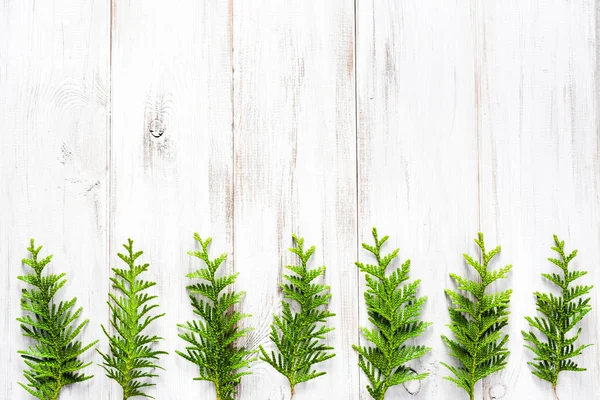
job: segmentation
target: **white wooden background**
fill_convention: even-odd
[[[185,254],[194,247],[192,232],[214,237],[212,253],[230,252],[227,269],[241,272],[237,287],[248,292],[242,308],[255,316],[246,323],[257,326],[248,343],[266,343],[272,313],[279,311],[281,266],[294,260],[287,251],[294,231],[316,246],[315,265],[328,265],[326,280],[332,287],[335,332],[329,338],[338,355],[323,366],[329,375],[299,387],[296,399],[368,399],[351,345],[359,340],[358,326],[367,323],[361,292],[365,285],[353,262],[366,256],[358,244],[369,239],[372,225],[391,237],[389,249],[401,247],[401,259],[412,258],[412,277],[422,279],[421,294],[429,296],[423,318],[435,323],[421,339],[434,350],[414,367],[432,373],[426,382],[390,390],[388,399],[465,399],[465,395],[446,380],[440,362],[450,360],[439,334],[448,333],[445,288],[453,286],[447,272],[468,273],[460,254],[475,253],[474,236],[482,229],[490,246],[501,243],[503,250],[496,265],[514,264],[510,279],[499,287],[514,287],[509,366],[477,386],[477,399],[553,399],[550,386],[531,375],[520,332],[526,325],[523,317],[534,313],[533,289],[548,289],[539,274],[552,268],[547,261],[554,232],[580,251],[574,266],[589,270],[588,278],[600,286],[600,84],[600,1],[591,0],[419,1],[403,0],[166,0],[0,0],[0,327],[4,344],[0,364],[0,399],[29,399],[18,385],[23,364],[16,352],[26,345],[15,319],[19,314],[21,259],[31,236],[55,254],[53,270],[69,273],[63,296],[77,296],[91,322],[82,339],[98,339],[107,348],[99,326],[108,322],[109,267],[119,265],[116,253],[129,236],[144,250],[165,316],[154,328],[171,354],[161,360],[166,369],[152,393],[158,400],[213,398],[210,385],[192,380],[196,368],[173,353],[183,346],[175,324],[191,318],[183,276],[200,265]],[[589,371],[560,375],[560,399],[600,399],[600,352],[598,344],[577,360]],[[240,399],[288,399],[284,379],[262,362],[240,387]],[[61,399],[120,399],[120,389],[94,364],[95,379],[64,391]],[[600,295],[593,291],[593,311],[585,318],[581,342],[600,344]],[[86,359],[100,360],[90,352]]]

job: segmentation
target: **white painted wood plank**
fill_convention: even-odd
[[[43,254],[55,254],[48,272],[66,272],[68,282],[56,296],[59,300],[77,297],[77,306],[83,307],[83,316],[91,320],[80,337],[86,344],[101,336],[99,324],[105,320],[103,298],[108,284],[106,259],[107,129],[109,98],[108,54],[109,48],[109,8],[107,3],[88,0],[62,1],[0,1],[0,222],[0,258],[2,262],[0,324],[3,334],[3,356],[0,365],[0,399],[32,399],[16,382],[25,380],[21,372],[25,366],[17,351],[32,343],[22,337],[16,318],[21,315],[20,296],[25,284],[17,280],[17,276],[32,271],[22,266],[21,259],[29,255],[26,250],[31,236],[44,247]],[[95,365],[87,368],[86,373],[97,374],[95,379],[63,389],[60,399],[105,398],[107,391],[98,377],[100,370]],[[95,351],[90,351],[82,357],[86,362],[95,358]]]
[[[184,275],[201,267],[201,262],[187,255],[187,251],[197,248],[192,232],[214,237],[211,250],[213,256],[232,251],[232,147],[230,11],[227,2],[186,0],[174,1],[136,1],[116,0],[113,6],[113,56],[112,189],[111,266],[120,265],[116,253],[129,236],[134,239],[138,248],[145,251],[144,260],[151,264],[148,278],[159,282],[154,291],[159,297],[160,310],[168,313],[148,331],[166,338],[161,344],[170,354],[159,361],[167,370],[161,371],[158,386],[149,392],[158,399],[214,398],[214,389],[209,382],[192,381],[198,374],[197,367],[175,354],[174,349],[184,350],[185,344],[178,336],[176,324],[194,319],[185,286],[191,283]],[[104,378],[104,384],[111,387],[111,399],[118,399],[121,392],[114,382]],[[231,271],[233,267],[233,256],[224,265]]]
[[[412,259],[411,278],[422,280],[418,294],[428,296],[422,319],[435,322],[418,341],[434,350],[413,365],[418,372],[430,371],[430,376],[421,385],[415,383],[390,389],[386,398],[409,398],[409,389],[415,399],[464,399],[464,392],[442,378],[450,373],[439,362],[452,362],[439,334],[449,335],[447,306],[448,302],[443,289],[455,287],[447,273],[451,272],[472,276],[462,260],[462,252],[474,253],[473,240],[478,231],[477,143],[475,118],[473,34],[469,9],[450,2],[392,1],[357,1],[357,64],[359,191],[359,240],[372,243],[371,228],[377,226],[381,235],[390,235],[387,251],[400,247],[400,260]],[[360,399],[370,399],[365,389],[368,379],[361,373]],[[360,325],[368,325],[366,311],[361,297]],[[370,260],[366,251],[360,251],[361,261]],[[364,279],[361,275],[361,294],[365,290]]]
[[[329,324],[337,329],[329,337],[328,343],[335,347],[337,356],[317,367],[328,375],[298,386],[294,399],[353,399],[358,388],[358,369],[351,345],[357,341],[357,290],[354,262],[356,255],[356,199],[353,40],[353,1],[324,1],[285,1],[234,1],[234,69],[235,205],[235,269],[241,273],[239,286],[248,291],[243,309],[255,315],[250,322],[258,325],[250,343],[269,345],[268,335],[273,313],[280,312],[281,291],[278,287],[284,265],[298,262],[287,250],[292,244],[292,232],[305,237],[306,243],[317,247],[312,266],[327,265],[326,281],[332,286],[331,310],[338,315]],[[287,381],[265,362],[255,364],[253,375],[243,380],[240,399],[290,399]]]
[[[480,158],[481,162],[481,224],[489,239],[503,244],[502,262],[514,264],[510,280],[514,291],[511,310],[509,366],[501,373],[492,376],[484,382],[484,399],[555,399],[550,384],[532,375],[526,361],[532,361],[532,353],[523,347],[521,330],[529,328],[524,315],[536,315],[533,290],[549,291],[553,288],[539,275],[543,272],[559,272],[546,258],[554,255],[552,234],[557,233],[569,250],[579,248],[579,255],[571,265],[589,271],[589,275],[576,283],[600,282],[597,266],[600,253],[598,249],[599,181],[597,106],[597,50],[595,2],[535,1],[531,2],[509,1],[501,5],[491,2],[475,10],[477,62],[479,81]],[[596,384],[600,371],[598,345],[586,350],[576,361],[589,370],[584,373],[560,373],[557,393],[561,399],[577,398],[590,399],[600,398],[600,387]],[[583,321],[580,343],[599,343],[598,289],[592,292],[593,310]]]

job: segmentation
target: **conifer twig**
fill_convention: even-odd
[[[161,337],[144,335],[143,331],[153,322],[166,314],[148,315],[150,311],[158,307],[158,304],[149,304],[158,297],[152,296],[142,292],[156,285],[156,282],[144,281],[137,278],[148,270],[149,264],[135,265],[136,260],[144,253],[141,251],[133,252],[133,240],[128,239],[128,243],[122,246],[127,250],[127,254],[117,253],[118,257],[128,265],[127,269],[111,268],[115,276],[110,278],[114,288],[119,290],[123,295],[118,297],[109,292],[109,306],[111,313],[111,324],[116,333],[111,336],[102,324],[102,329],[109,341],[109,353],[104,353],[97,349],[104,361],[102,365],[106,372],[107,377],[116,381],[123,388],[123,400],[138,396],[153,398],[144,392],[145,388],[156,385],[149,380],[159,375],[150,371],[157,368],[164,369],[155,362],[159,355],[168,354],[167,352],[153,349],[151,345],[163,339]]]
[[[285,268],[294,273],[282,277],[289,282],[281,285],[284,297],[282,304],[283,311],[281,316],[274,315],[274,321],[271,327],[270,339],[276,346],[277,354],[272,350],[270,354],[260,345],[260,358],[288,379],[291,395],[290,399],[294,398],[296,385],[326,374],[324,371],[313,370],[312,366],[334,357],[333,348],[323,343],[327,333],[333,330],[325,325],[326,320],[335,315],[327,309],[328,304],[331,297],[329,286],[313,282],[319,277],[325,274],[326,266],[309,269],[307,265],[315,250],[314,245],[305,251],[303,246],[305,239],[292,235],[296,246],[288,250],[300,257],[300,265],[289,265]],[[297,304],[299,310],[295,312],[292,308],[291,300]]]
[[[361,330],[365,339],[373,344],[373,346],[352,345],[359,355],[359,366],[368,377],[370,384],[366,388],[374,400],[383,400],[388,388],[413,380],[422,380],[429,376],[429,372],[417,373],[406,364],[410,361],[417,359],[425,355],[431,348],[419,345],[408,345],[406,341],[420,336],[431,323],[421,321],[420,316],[426,297],[416,297],[420,280],[404,284],[409,278],[410,260],[406,261],[389,275],[386,275],[386,269],[398,255],[399,248],[386,255],[381,254],[382,247],[389,237],[385,236],[379,240],[377,229],[373,227],[372,234],[375,241],[375,246],[363,243],[362,247],[374,255],[377,265],[356,262],[357,267],[364,273],[367,283],[367,290],[364,295],[369,321],[375,326],[371,330],[362,326]]]
[[[187,253],[202,260],[207,266],[186,275],[189,279],[200,279],[204,282],[187,286],[194,314],[201,318],[177,325],[184,331],[178,335],[186,342],[186,352],[176,351],[178,355],[198,366],[200,375],[194,380],[204,380],[212,382],[215,386],[217,400],[233,400],[242,377],[252,372],[242,370],[250,367],[252,362],[256,360],[254,356],[256,352],[237,345],[237,340],[245,336],[252,328],[239,329],[238,324],[242,319],[251,316],[232,309],[235,305],[240,303],[245,293],[231,290],[226,293],[222,293],[228,286],[233,285],[239,273],[217,277],[216,272],[227,256],[225,252],[212,261],[209,257],[208,247],[212,240],[209,236],[205,241],[195,232],[194,237],[201,247],[200,251],[191,251]]]
[[[467,279],[455,274],[450,275],[464,295],[449,289],[445,290],[453,305],[448,308],[450,315],[451,323],[447,325],[454,334],[454,340],[442,335],[443,339],[450,351],[450,355],[456,358],[460,363],[460,367],[450,366],[444,362],[440,363],[450,370],[453,376],[444,377],[466,391],[471,400],[474,400],[474,391],[476,382],[493,373],[505,368],[509,351],[506,345],[509,338],[508,334],[503,335],[501,330],[508,324],[509,306],[512,289],[486,295],[486,288],[493,282],[507,277],[513,265],[508,265],[492,272],[488,270],[489,262],[502,250],[499,245],[488,253],[485,247],[483,234],[480,232],[475,242],[480,248],[482,263],[465,254],[463,255],[466,263],[475,269],[481,280],[475,281]]]
[[[529,349],[535,354],[534,361],[527,363],[533,367],[532,374],[551,383],[554,394],[558,400],[557,387],[559,372],[566,371],[580,372],[587,370],[580,367],[571,359],[582,354],[583,350],[592,344],[574,346],[582,331],[580,327],[572,337],[567,336],[591,309],[590,298],[582,298],[592,290],[593,285],[584,285],[570,286],[573,281],[586,275],[588,271],[569,271],[569,264],[577,254],[577,249],[567,255],[564,250],[564,242],[554,235],[555,246],[551,248],[558,254],[558,258],[548,258],[549,261],[561,269],[562,275],[555,273],[550,274],[546,273],[542,274],[544,278],[558,286],[561,292],[559,296],[549,293],[535,292],[537,311],[541,312],[546,317],[525,317],[530,326],[546,336],[546,340],[541,339],[533,332],[521,331],[525,341],[531,343],[524,346]]]
[[[23,263],[33,269],[35,273],[17,277],[17,278],[33,287],[22,290],[21,307],[27,314],[17,319],[21,324],[23,335],[32,339],[36,344],[18,352],[24,360],[29,369],[23,372],[28,384],[18,383],[31,395],[42,400],[57,400],[61,390],[66,385],[91,379],[94,375],[86,375],[81,371],[92,363],[80,361],[79,356],[94,346],[98,341],[85,345],[75,339],[87,324],[88,318],[79,324],[75,322],[81,317],[82,308],[73,311],[77,298],[66,301],[55,302],[54,296],[66,283],[65,273],[42,276],[42,271],[51,262],[52,254],[44,258],[38,258],[43,246],[36,247],[32,238],[28,250],[33,257],[23,259]]]

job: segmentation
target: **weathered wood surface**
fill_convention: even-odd
[[[333,393],[340,398],[352,398],[358,385],[358,368],[348,360],[353,359],[351,344],[357,341],[357,273],[353,263],[356,253],[356,175],[354,101],[354,9],[351,1],[298,0],[289,2],[258,1],[252,2],[234,2],[233,14],[234,168],[235,183],[234,213],[235,269],[241,273],[240,284],[247,292],[245,307],[254,317],[256,328],[249,343],[269,345],[271,314],[280,312],[281,292],[278,285],[286,265],[298,263],[297,257],[286,250],[292,246],[292,233],[305,237],[306,245],[316,245],[316,252],[311,261],[312,266],[327,265],[326,281],[332,288],[331,310],[337,314],[330,322],[337,329],[330,335],[329,343],[337,349],[337,356],[323,365],[329,377],[298,385],[296,399],[325,398]],[[262,399],[280,399],[290,397],[285,379],[264,362],[255,367],[255,374],[244,380],[240,391],[243,397]]]
[[[198,374],[191,364],[175,354],[174,349],[184,350],[184,342],[178,338],[177,324],[193,318],[185,286],[191,283],[184,275],[203,266],[201,261],[187,255],[187,251],[197,249],[192,233],[197,232],[204,237],[213,236],[211,250],[214,257],[224,252],[231,253],[233,248],[233,203],[232,118],[230,89],[231,73],[229,5],[221,1],[201,2],[193,0],[171,2],[133,0],[113,2],[113,16],[111,170],[111,220],[110,263],[120,262],[115,255],[129,236],[145,252],[144,259],[151,264],[150,274],[158,283],[156,293],[159,297],[162,311],[167,313],[154,328],[156,334],[166,339],[162,344],[171,353],[160,361],[165,369],[151,394],[158,399],[182,398],[193,392],[197,398],[210,398],[213,392],[209,385],[192,380]],[[232,270],[234,257],[230,257],[225,266]],[[102,376],[106,386],[115,384]]]
[[[69,273],[64,295],[75,296],[91,321],[82,339],[101,339],[101,348],[107,347],[99,326],[108,324],[109,268],[119,266],[120,245],[130,236],[145,253],[165,317],[153,328],[170,354],[161,360],[165,368],[151,394],[158,399],[211,398],[215,394],[209,384],[192,380],[197,371],[173,352],[183,347],[175,325],[192,317],[185,290],[185,274],[201,266],[185,253],[195,247],[193,232],[213,237],[212,254],[229,253],[226,268],[241,273],[235,288],[248,292],[241,308],[254,315],[244,323],[256,327],[246,344],[269,346],[268,329],[272,314],[280,311],[281,292],[278,288],[284,266],[296,261],[288,250],[295,232],[317,248],[312,265],[327,265],[326,281],[332,288],[333,332],[329,339],[338,356],[321,366],[329,375],[298,387],[295,399],[368,399],[365,376],[359,371],[351,344],[359,342],[358,326],[368,324],[362,298],[364,280],[353,261],[369,259],[359,243],[371,241],[371,226],[390,236],[388,250],[400,247],[400,259],[412,259],[412,279],[421,279],[420,294],[428,296],[423,319],[434,322],[422,339],[434,350],[412,367],[432,374],[425,382],[392,389],[387,398],[462,399],[465,395],[446,379],[440,361],[450,361],[439,334],[449,334],[444,287],[453,287],[448,272],[468,273],[461,253],[477,254],[472,240],[481,229],[489,244],[504,247],[495,265],[514,264],[510,279],[496,287],[514,288],[509,367],[477,385],[478,400],[554,399],[550,387],[531,375],[520,331],[527,327],[523,317],[535,313],[532,290],[548,289],[539,274],[549,270],[553,232],[580,251],[574,266],[591,271],[588,277],[600,287],[600,205],[598,13],[595,1],[471,1],[463,3],[395,0],[275,1],[114,0],[22,1],[0,0],[0,255],[2,261],[0,321],[6,343],[0,369],[0,399],[30,399],[18,385],[23,365],[16,351],[27,346],[18,327],[21,261],[30,236],[55,255],[53,268]],[[560,398],[600,399],[600,351],[596,345],[577,360],[589,371],[561,375]],[[265,363],[257,363],[240,388],[239,399],[289,399],[286,382]],[[95,379],[65,391],[61,399],[120,399],[120,389],[94,364]],[[584,319],[581,342],[600,343],[600,298],[593,292],[593,311]]]
[[[398,2],[391,0],[384,2],[359,2],[357,10],[357,53],[359,237],[363,241],[372,242],[371,227],[376,225],[381,235],[390,235],[388,252],[399,246],[401,260],[411,259],[411,278],[422,280],[419,294],[428,296],[423,318],[434,323],[422,337],[433,351],[413,366],[418,372],[431,372],[431,378],[421,384],[416,383],[390,390],[389,397],[408,397],[407,389],[418,399],[461,398],[465,394],[441,378],[446,374],[439,361],[450,361],[439,334],[448,332],[444,325],[449,321],[446,310],[447,302],[443,289],[452,285],[448,272],[466,272],[462,262],[462,252],[475,250],[472,241],[478,229],[478,162],[475,99],[473,95],[473,46],[469,29],[471,18],[468,9],[450,3],[415,6],[409,1]],[[365,387],[366,377],[361,375],[360,399],[369,399]],[[361,308],[360,325],[368,323],[365,309]],[[368,259],[369,254],[361,249],[360,259]],[[361,276],[361,293],[364,288],[364,280]]]
[[[68,282],[61,291],[70,298],[77,296],[77,302],[91,322],[82,335],[82,340],[87,343],[101,336],[100,323],[105,323],[107,315],[105,304],[108,278],[108,226],[110,219],[108,204],[108,166],[107,162],[110,106],[109,7],[108,3],[89,0],[65,0],[61,1],[1,1],[0,6],[0,218],[0,257],[2,264],[0,320],[3,342],[3,355],[0,364],[0,399],[30,399],[16,383],[24,380],[21,371],[24,365],[16,350],[27,348],[28,342],[22,337],[16,318],[21,315],[20,296],[23,285],[16,277],[30,271],[21,262],[31,237],[44,247],[44,254],[54,254],[51,271],[66,271]],[[106,398],[107,389],[102,379],[95,379],[87,383],[65,390],[62,399]],[[101,375],[99,368],[93,367],[93,374]]]
[[[494,243],[502,244],[501,262],[514,264],[509,283],[513,288],[509,368],[483,381],[484,399],[493,399],[494,394],[506,392],[506,398],[555,399],[546,384],[530,374],[526,362],[531,360],[531,352],[522,347],[521,330],[527,326],[523,316],[536,314],[531,291],[549,291],[552,285],[539,276],[541,272],[559,272],[546,258],[556,255],[550,248],[553,243],[552,234],[557,234],[570,250],[577,248],[579,252],[572,265],[589,271],[585,279],[599,287],[600,233],[598,229],[600,169],[598,122],[598,75],[595,9],[595,2],[522,2],[515,0],[496,5],[478,7],[474,12],[478,27],[475,37],[478,54],[476,67],[477,113],[479,145],[480,227]],[[600,386],[594,383],[600,376],[600,351],[594,346],[576,360],[589,370],[585,373],[561,373],[558,386],[559,399],[600,399]],[[596,290],[593,294],[593,310],[583,324],[582,343],[600,343],[598,313],[600,302]]]

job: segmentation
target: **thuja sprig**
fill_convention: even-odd
[[[577,249],[567,255],[564,250],[564,242],[554,235],[555,246],[551,248],[558,254],[558,258],[548,258],[549,261],[559,267],[562,271],[562,275],[544,273],[542,276],[559,287],[562,293],[558,296],[550,293],[535,292],[537,311],[541,312],[546,317],[525,317],[531,327],[541,332],[546,338],[545,340],[537,337],[535,333],[522,331],[524,338],[531,345],[524,345],[536,355],[533,362],[527,362],[533,367],[532,373],[542,379],[551,383],[556,398],[558,398],[556,389],[559,373],[563,371],[581,372],[587,370],[580,367],[571,359],[582,354],[583,350],[592,344],[575,346],[575,343],[583,330],[579,327],[574,335],[567,336],[591,309],[589,297],[582,297],[590,293],[593,285],[584,285],[570,286],[575,280],[586,275],[588,271],[569,271],[569,264],[577,254]]]
[[[495,271],[488,271],[489,262],[501,251],[500,245],[487,253],[485,247],[483,234],[480,232],[475,240],[481,252],[482,263],[464,253],[465,262],[476,270],[480,279],[477,281],[469,280],[455,274],[450,274],[451,278],[457,283],[459,290],[465,292],[464,295],[449,289],[445,290],[453,305],[448,308],[450,315],[451,323],[447,325],[454,334],[455,341],[441,335],[449,350],[451,355],[459,361],[460,366],[456,367],[441,363],[452,372],[453,376],[445,377],[467,392],[471,400],[473,400],[475,384],[481,379],[504,368],[509,352],[506,346],[509,336],[501,331],[508,323],[510,297],[513,290],[507,290],[489,294],[485,293],[488,286],[495,281],[507,277],[513,265],[508,265]]]
[[[26,350],[18,351],[29,368],[23,372],[28,384],[19,383],[30,395],[43,400],[57,400],[61,390],[66,385],[91,379],[94,375],[86,375],[81,371],[92,363],[80,361],[79,356],[95,345],[98,340],[84,346],[81,341],[75,339],[87,324],[88,318],[80,323],[76,322],[82,314],[82,308],[73,311],[77,298],[66,301],[55,302],[54,296],[66,283],[66,273],[42,275],[43,269],[51,262],[52,254],[44,258],[38,257],[42,246],[36,247],[32,238],[28,250],[31,254],[31,258],[22,259],[22,262],[32,268],[34,272],[17,278],[33,287],[22,291],[21,306],[26,315],[17,319],[21,324],[23,335],[32,339],[35,344]]]
[[[284,279],[288,282],[280,285],[283,291],[282,310],[281,316],[275,315],[271,328],[270,339],[275,345],[277,352],[271,350],[270,354],[260,345],[260,358],[268,363],[276,370],[288,379],[292,398],[297,384],[322,376],[326,372],[314,370],[313,366],[334,357],[333,347],[326,345],[323,341],[327,333],[334,329],[325,325],[327,319],[336,315],[327,309],[328,304],[331,297],[329,286],[313,282],[325,274],[326,266],[309,269],[307,265],[315,250],[314,246],[304,250],[304,239],[293,235],[293,239],[296,246],[288,250],[299,257],[301,264],[285,266],[292,274],[283,275]],[[292,307],[292,301],[296,303],[298,311],[294,311]]]
[[[416,297],[420,280],[404,284],[409,278],[410,260],[406,261],[398,268],[386,276],[386,269],[398,255],[399,248],[386,255],[381,255],[381,248],[389,237],[385,236],[379,239],[376,227],[371,231],[375,241],[374,246],[365,243],[361,246],[375,256],[377,265],[356,262],[357,267],[365,274],[367,289],[364,295],[369,321],[374,325],[372,329],[361,327],[363,337],[374,345],[370,346],[352,346],[359,353],[359,365],[369,379],[370,384],[366,388],[374,400],[383,400],[388,388],[413,380],[422,380],[429,376],[429,372],[417,373],[406,364],[410,361],[421,357],[432,349],[424,346],[406,344],[406,340],[420,336],[431,323],[420,321],[420,314],[427,297]]]
[[[105,369],[107,377],[116,381],[123,388],[123,400],[136,396],[154,398],[143,392],[145,388],[156,385],[150,380],[158,375],[152,372],[156,368],[163,369],[156,362],[160,355],[169,353],[152,348],[155,343],[163,339],[155,335],[151,336],[143,334],[144,330],[153,322],[166,314],[151,315],[150,311],[159,305],[150,303],[158,297],[143,292],[157,284],[153,282],[140,280],[139,276],[148,270],[149,264],[136,265],[136,260],[144,253],[141,251],[133,252],[133,241],[129,238],[127,243],[122,246],[127,250],[127,254],[117,253],[118,257],[127,265],[127,269],[111,268],[115,276],[110,278],[114,288],[118,290],[123,295],[118,297],[110,292],[108,304],[111,312],[110,322],[116,333],[111,336],[102,324],[102,329],[109,341],[109,353],[104,353],[98,350],[104,360],[101,366]]]
[[[234,400],[236,389],[242,377],[251,373],[242,369],[249,368],[254,359],[255,351],[249,350],[236,344],[237,339],[245,336],[252,328],[239,329],[238,323],[242,319],[251,316],[232,309],[235,305],[240,303],[245,293],[230,290],[226,293],[222,293],[228,286],[233,285],[239,273],[217,277],[216,273],[220,265],[225,261],[228,254],[224,253],[213,260],[209,260],[208,247],[212,239],[203,240],[196,232],[193,236],[202,248],[198,251],[191,251],[187,253],[202,260],[207,266],[186,275],[189,279],[202,279],[204,282],[187,286],[194,313],[201,318],[178,325],[184,332],[178,335],[187,343],[185,352],[175,351],[182,357],[198,366],[200,375],[194,380],[203,380],[212,382],[215,386],[217,400]],[[201,295],[204,299],[197,297]]]

